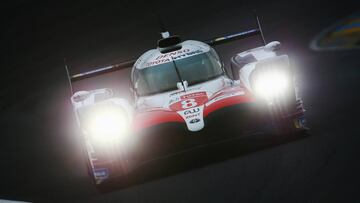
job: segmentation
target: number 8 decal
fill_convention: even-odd
[[[191,108],[197,106],[197,104],[195,100],[196,99],[189,99],[185,100],[181,102],[183,110],[184,109]]]

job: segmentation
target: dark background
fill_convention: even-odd
[[[259,1],[242,1],[228,0],[207,2],[186,0],[182,1],[123,1],[45,2],[19,0],[2,2],[1,8],[0,119],[1,134],[0,147],[0,198],[40,202],[233,202],[359,202],[360,170],[359,157],[360,153],[359,110],[359,50],[315,52],[309,48],[310,41],[321,31],[335,22],[359,10],[359,1]],[[278,40],[282,42],[284,51],[290,56],[296,73],[299,92],[305,103],[311,136],[307,138],[265,149],[188,171],[167,176],[103,194],[97,192],[87,176],[80,149],[79,141],[76,137],[76,127],[69,100],[70,94],[62,59],[66,57],[73,73],[99,66],[135,58],[148,49],[156,47],[156,40],[160,37],[157,16],[159,12],[167,28],[185,39],[204,39],[240,31],[253,27],[254,21],[250,10],[255,8],[260,16],[267,41]],[[78,87],[89,89],[97,87],[119,85],[118,93],[127,96],[128,69],[101,79],[84,82]],[[253,38],[244,41],[216,47],[226,63],[232,55],[248,48],[260,45],[259,39]]]

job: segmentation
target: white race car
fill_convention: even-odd
[[[304,124],[304,111],[301,100],[296,96],[293,80],[293,72],[289,65],[288,55],[278,55],[280,43],[275,41],[266,44],[263,37],[264,46],[241,52],[231,58],[231,67],[226,68],[215,50],[210,46],[255,35],[262,35],[260,24],[258,23],[259,28],[203,42],[191,40],[182,41],[176,36],[170,36],[168,32],[163,32],[157,48],[148,51],[138,58],[135,63],[118,64],[86,73],[69,76],[71,82],[133,65],[131,73],[131,90],[134,102],[131,103],[125,99],[114,96],[111,89],[99,89],[75,92],[71,98],[75,113],[82,134],[88,169],[98,186],[115,177],[122,177],[143,164],[172,154],[190,150],[196,146],[219,142],[232,137],[237,137],[256,132],[269,133],[290,133],[307,130]]]

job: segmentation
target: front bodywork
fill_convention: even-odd
[[[268,63],[267,60],[274,58],[279,58],[273,50],[277,43],[268,45],[237,54],[237,57],[244,58],[252,57],[254,59],[236,71],[239,79],[235,80],[228,77],[225,73],[205,81],[173,90],[149,95],[138,95],[134,93],[134,104],[129,104],[125,99],[114,98],[109,90],[105,89],[76,93],[72,98],[77,120],[83,132],[86,153],[88,157],[90,171],[98,184],[112,177],[123,175],[152,160],[189,150],[197,146],[213,143],[254,132],[264,132],[273,126],[274,117],[290,120],[299,128],[303,128],[303,109],[301,103],[296,103],[296,94],[292,95],[291,102],[286,101],[280,108],[277,107],[278,103],[270,102],[255,95],[252,89],[252,75],[258,68],[259,64]],[[125,138],[116,140],[106,144],[96,142],[86,129],[83,121],[90,109],[108,102],[122,110],[130,121],[130,129]],[[184,41],[182,49],[168,53],[161,53],[158,49],[150,50],[140,57],[133,67],[131,76],[133,87],[137,88],[136,79],[138,71],[157,65],[171,62],[209,52],[215,52],[212,48],[203,43],[195,41]],[[228,129],[234,129],[234,133],[224,133]],[[206,133],[211,129],[219,133]],[[281,59],[287,60],[287,56],[280,56]],[[213,54],[217,61],[217,55]]]

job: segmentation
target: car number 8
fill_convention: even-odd
[[[195,100],[196,99],[189,99],[185,100],[181,102],[183,110],[184,109],[185,109],[197,106],[197,104]]]

